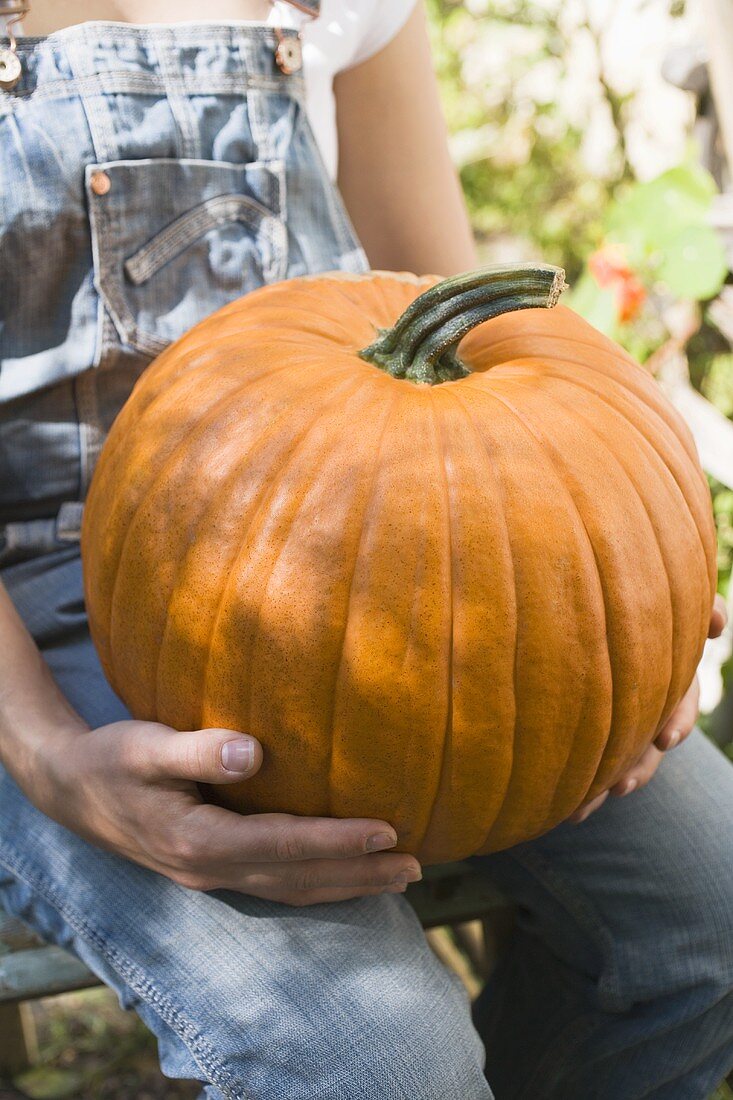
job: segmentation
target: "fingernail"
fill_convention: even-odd
[[[395,884],[388,886],[384,888],[383,892],[392,893],[405,893],[407,884],[406,883],[402,884]]]
[[[397,840],[394,835],[387,833],[378,833],[367,838],[365,845],[366,851],[371,852],[385,850],[393,847],[397,844]]]
[[[598,808],[604,803],[607,798],[609,793],[608,791],[605,791],[587,804],[578,817],[573,819],[573,823],[578,825],[584,822]]]
[[[254,745],[249,739],[240,738],[224,743],[221,749],[221,761],[224,768],[230,772],[240,774],[246,773],[251,769],[254,759]]]
[[[406,885],[413,882],[419,881],[423,878],[421,872],[413,869],[409,869],[401,872],[391,881],[393,885]]]
[[[666,749],[669,750],[676,746],[680,739],[680,730],[673,730],[668,737],[666,741]]]
[[[638,785],[638,780],[634,778],[628,781],[623,788],[621,792],[621,796],[626,796],[636,789]]]

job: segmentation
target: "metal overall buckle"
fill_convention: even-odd
[[[11,91],[18,83],[22,74],[22,65],[17,53],[17,44],[12,25],[19,22],[29,9],[29,5],[23,0],[0,0],[0,20],[4,20],[9,43],[9,47],[0,47],[0,88],[4,91]]]
[[[275,33],[278,41],[275,53],[275,61],[282,72],[287,75],[291,75],[299,71],[302,67],[302,41],[300,29],[295,37],[284,35],[281,27],[274,27]],[[314,18],[318,16],[320,4],[317,0],[309,3],[298,0],[284,0],[298,10]],[[276,0],[270,0],[270,4],[274,7]]]

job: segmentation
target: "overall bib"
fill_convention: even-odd
[[[94,22],[18,43],[24,75],[15,89],[0,92],[0,575],[65,695],[92,727],[128,716],[103,677],[90,640],[83,603],[78,541],[82,504],[104,437],[140,373],[155,354],[214,309],[268,281],[329,269],[365,271],[367,263],[336,189],[327,176],[304,110],[303,73],[283,74],[275,63],[276,34],[262,24],[131,25]],[[224,890],[197,892],[88,843],[40,813],[0,767],[0,902],[48,939],[76,952],[156,1034],[164,1072],[198,1080],[211,1100],[490,1100],[482,1046],[461,984],[433,956],[408,902],[394,894],[298,909]],[[610,800],[580,828],[564,825],[534,843],[477,861],[521,906],[513,941],[474,1012],[489,1057],[487,1073],[498,1100],[703,1100],[733,1061],[733,771],[701,734],[693,734],[646,789],[627,800]]]

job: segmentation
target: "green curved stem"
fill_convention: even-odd
[[[397,320],[392,328],[382,331],[377,340],[359,353],[360,357],[376,365],[394,377],[431,385],[464,377],[470,372],[454,353],[458,343],[474,327],[500,314],[526,308],[553,308],[565,288],[564,271],[552,265],[532,263],[494,265],[442,280],[418,296]]]

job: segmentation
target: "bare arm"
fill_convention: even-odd
[[[446,128],[430,51],[423,6],[420,2],[399,34],[373,58],[337,76],[335,83],[339,148],[338,184],[355,227],[373,268],[449,275],[478,266],[475,247],[458,177],[449,155]]]
[[[43,773],[37,766],[37,759],[44,751],[50,736],[59,742],[76,732],[80,732],[88,728],[58,689],[47,666],[14,607],[4,586],[0,582],[0,636],[3,640],[0,668],[0,762],[23,787],[34,777],[37,785],[43,782]]]

